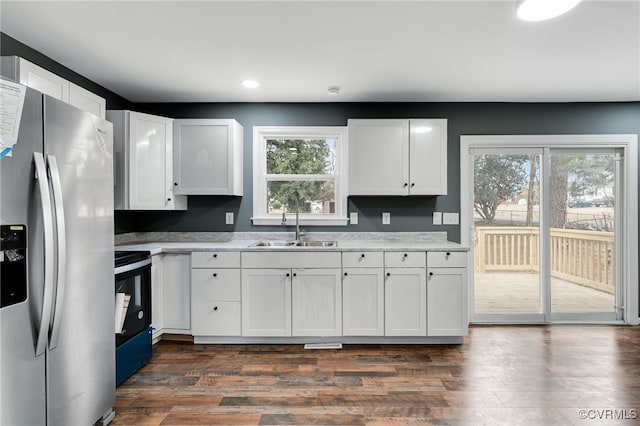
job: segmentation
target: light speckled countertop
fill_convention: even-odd
[[[149,251],[153,254],[166,253],[186,253],[196,251],[410,251],[469,251],[468,247],[447,240],[446,232],[400,232],[342,233],[310,232],[302,239],[316,241],[338,241],[337,247],[250,247],[254,242],[265,240],[293,240],[294,236],[291,232],[263,233],[227,233],[175,232],[173,233],[145,233],[123,234],[116,235],[116,250],[140,250]]]

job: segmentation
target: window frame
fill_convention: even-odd
[[[300,225],[311,226],[348,226],[347,210],[348,182],[347,164],[348,146],[347,126],[253,126],[253,212],[252,221],[253,225],[282,225],[282,215],[268,214],[266,201],[267,193],[267,181],[266,140],[277,138],[287,139],[318,138],[334,138],[336,142],[336,161],[334,177],[335,181],[335,213],[319,215],[304,213],[299,213]],[[301,175],[284,175],[280,175],[287,180],[307,180]],[[287,224],[295,224],[295,212],[286,214]],[[322,175],[307,175],[313,176],[315,180]]]

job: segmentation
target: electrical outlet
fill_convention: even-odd
[[[382,224],[390,224],[390,212],[383,212],[382,215]]]
[[[350,215],[350,224],[353,225],[357,225],[358,223],[358,212],[351,212]]]
[[[442,212],[433,212],[433,225],[442,225]]]
[[[448,225],[458,225],[459,223],[459,213],[444,213],[443,216],[443,224]]]
[[[226,212],[225,218],[226,224],[230,225],[234,223],[234,213],[232,212]]]

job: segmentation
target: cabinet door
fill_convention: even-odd
[[[172,174],[172,119],[134,112],[129,112],[129,183],[130,209],[136,210],[169,210],[174,209],[174,204],[171,178]]]
[[[382,268],[349,268],[344,270],[343,277],[343,336],[384,336],[384,285]]]
[[[447,119],[411,119],[410,124],[409,172],[410,170],[409,190],[411,195],[447,195]]]
[[[174,124],[175,154],[174,166],[175,194],[192,195],[242,195],[242,150],[236,145],[242,146],[242,129],[235,120],[176,120]]]
[[[190,256],[187,254],[165,254],[162,259],[163,277],[163,319],[165,329],[190,330]]]
[[[291,269],[245,269],[242,273],[242,336],[291,336]]]
[[[218,301],[203,299],[194,299],[192,306],[192,334],[195,336],[240,336],[241,332],[241,315],[240,302]]]
[[[45,94],[65,102],[69,102],[70,82],[61,77],[24,59],[19,58],[19,79],[20,83],[39,91]]]
[[[428,336],[465,336],[468,332],[467,293],[467,277],[466,268],[430,268],[427,278],[427,288]]]
[[[99,96],[73,83],[70,83],[69,100],[70,104],[76,107],[92,113],[97,116],[105,118],[106,110],[106,100]]]
[[[292,336],[340,336],[342,331],[341,319],[342,313],[341,269],[294,269],[292,281]]]
[[[426,276],[425,269],[419,268],[387,268],[385,272],[385,336],[426,336]]]
[[[408,159],[409,149],[409,120],[348,120],[349,151],[348,162],[349,177],[348,175],[349,195],[408,195],[409,165]]]
[[[152,317],[151,326],[155,329],[153,333],[153,338],[155,338],[162,334],[162,330],[164,327],[163,314],[164,308],[163,303],[163,272],[162,255],[152,255],[151,280],[151,285]]]

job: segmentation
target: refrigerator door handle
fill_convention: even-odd
[[[42,153],[35,152],[33,157],[36,171],[35,179],[36,178],[39,191],[42,211],[44,238],[44,255],[45,259],[44,270],[44,291],[40,321],[35,349],[35,355],[40,356],[46,351],[53,300],[54,244],[53,213],[45,163]]]
[[[55,306],[51,320],[51,333],[49,341],[49,348],[53,349],[57,346],[60,328],[66,282],[66,235],[65,216],[62,189],[60,179],[59,171],[56,158],[52,155],[47,155],[47,164],[52,188],[55,211],[57,235],[57,266]]]

